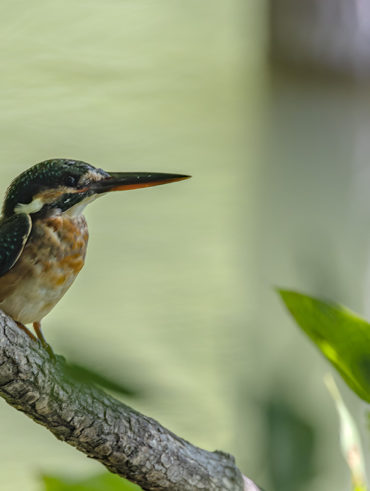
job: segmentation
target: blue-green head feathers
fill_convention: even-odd
[[[37,196],[46,191],[51,190],[55,190],[64,188],[76,190],[86,185],[87,180],[86,176],[101,175],[101,178],[109,177],[109,174],[85,162],[67,159],[54,159],[44,161],[33,166],[25,171],[13,180],[6,193],[2,211],[4,218],[16,213],[17,206],[24,205],[29,205]],[[62,209],[65,198],[70,207],[87,196],[82,194],[61,195],[58,200],[58,203],[54,203],[55,206],[59,205]]]

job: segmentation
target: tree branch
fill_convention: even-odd
[[[137,412],[96,387],[74,381],[66,376],[64,359],[59,356],[54,362],[42,347],[16,326],[13,320],[0,311],[0,394],[8,403],[51,431],[57,438],[70,444],[88,456],[100,462],[111,471],[139,485],[145,490],[191,491],[196,490],[259,491],[256,485],[240,473],[232,456],[219,451],[209,452],[196,447],[167,430],[154,420]]]

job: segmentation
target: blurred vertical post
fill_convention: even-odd
[[[333,299],[361,312],[370,312],[370,257],[369,253],[370,207],[370,100],[369,93],[370,71],[370,0],[270,0],[268,15],[268,60],[267,89],[260,110],[262,117],[258,161],[255,166],[254,207],[253,230],[246,230],[247,241],[253,242],[254,260],[248,264],[247,276],[254,289],[248,301],[249,313],[248,344],[253,347],[248,351],[248,360],[256,369],[244,375],[244,386],[251,387],[257,374],[261,393],[270,395],[264,403],[268,408],[277,387],[282,404],[292,409],[292,419],[302,420],[317,431],[313,439],[321,442],[313,450],[313,462],[320,462],[320,471],[314,479],[314,489],[340,489],[348,476],[342,465],[338,442],[338,429],[322,383],[325,363],[300,335],[286,317],[274,292],[273,286],[282,286]],[[279,434],[280,447],[275,451],[276,468],[290,469],[299,454],[304,462],[307,458],[302,450],[297,448],[296,455],[290,455],[284,442],[289,442],[290,435]],[[266,489],[278,490],[284,476],[274,476],[266,464],[261,462],[265,478],[256,477]],[[266,412],[255,411],[265,435],[265,452],[273,447]],[[302,482],[300,489],[307,489],[308,482]]]
[[[322,71],[326,73],[332,72],[359,79],[370,77],[370,4],[369,0],[270,0],[270,52],[272,60],[278,64],[308,70]]]

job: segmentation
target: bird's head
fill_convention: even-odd
[[[129,172],[108,172],[81,161],[65,159],[54,159],[41,162],[33,166],[15,178],[7,190],[3,206],[3,216],[7,217],[19,213],[24,213],[32,215],[41,214],[47,215],[56,212],[65,212],[74,215],[80,214],[87,203],[94,200],[98,196],[111,191],[135,189],[173,182],[185,179],[190,176],[175,174],[141,172],[137,173]]]

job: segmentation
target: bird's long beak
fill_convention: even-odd
[[[161,173],[137,172],[109,172],[110,177],[94,183],[90,188],[97,194],[113,191],[121,191],[154,186],[178,181],[190,178],[192,176],[185,175]]]

